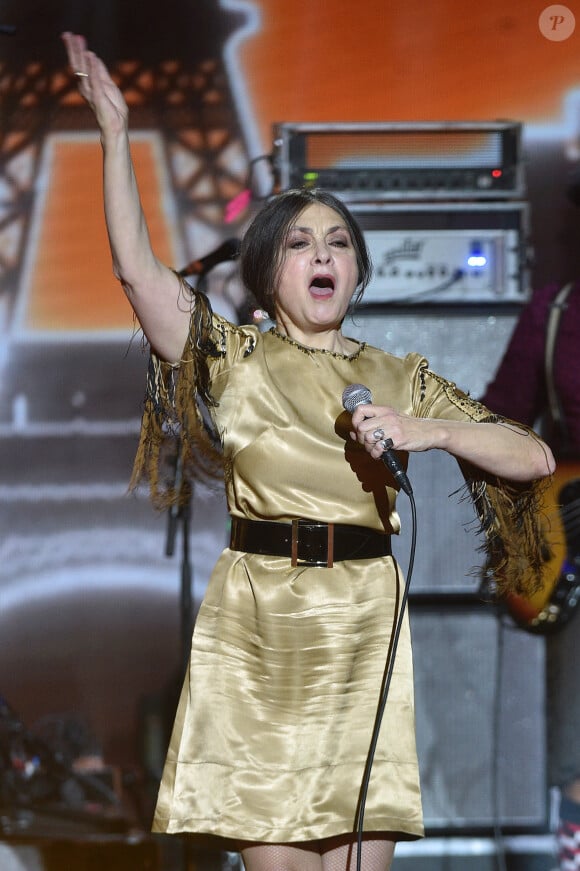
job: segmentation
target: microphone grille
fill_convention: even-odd
[[[359,404],[372,404],[372,394],[369,388],[361,384],[351,384],[344,389],[342,396],[342,403],[344,408],[352,414]]]

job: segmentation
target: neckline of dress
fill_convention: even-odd
[[[348,340],[357,342],[358,348],[351,354],[342,353],[324,349],[316,348],[304,345],[297,341],[278,331],[276,327],[272,327],[267,331],[272,335],[293,346],[307,354],[321,354],[345,360],[356,360],[364,349],[367,343],[352,339]]]

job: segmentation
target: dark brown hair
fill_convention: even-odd
[[[297,216],[309,205],[319,203],[332,209],[342,217],[348,228],[355,252],[358,266],[357,292],[352,302],[359,301],[372,275],[372,265],[362,230],[353,215],[341,200],[329,192],[317,189],[297,189],[286,191],[272,198],[253,220],[245,234],[241,244],[240,266],[242,279],[246,288],[252,293],[258,305],[273,315],[274,297],[285,249],[285,243],[290,229]]]

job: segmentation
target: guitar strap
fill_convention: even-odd
[[[552,302],[546,330],[545,357],[545,375],[551,423],[554,433],[558,435],[564,448],[568,442],[567,426],[558,395],[555,388],[553,371],[556,341],[562,315],[566,307],[566,301],[573,287],[572,282],[563,287],[558,293]]]

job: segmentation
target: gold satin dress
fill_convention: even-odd
[[[157,832],[210,834],[232,841],[301,842],[354,832],[363,771],[369,748],[391,638],[404,583],[393,557],[338,562],[331,568],[290,566],[290,559],[237,552],[226,548],[217,562],[196,621],[189,664],[161,784],[153,828]],[[429,371],[421,355],[398,358],[364,344],[351,356],[305,348],[272,331],[263,334],[253,327],[237,328],[215,315],[213,321],[220,355],[210,361],[211,391],[219,403],[212,413],[223,444],[229,513],[256,520],[290,521],[296,517],[369,527],[396,534],[401,526],[395,508],[396,489],[387,469],[348,436],[350,416],[341,408],[342,391],[354,381],[370,387],[375,404],[388,404],[407,414],[462,419],[483,418],[484,408]],[[372,771],[364,819],[366,831],[395,833],[396,838],[421,837],[423,826],[414,721],[412,660],[409,626],[405,618]]]

